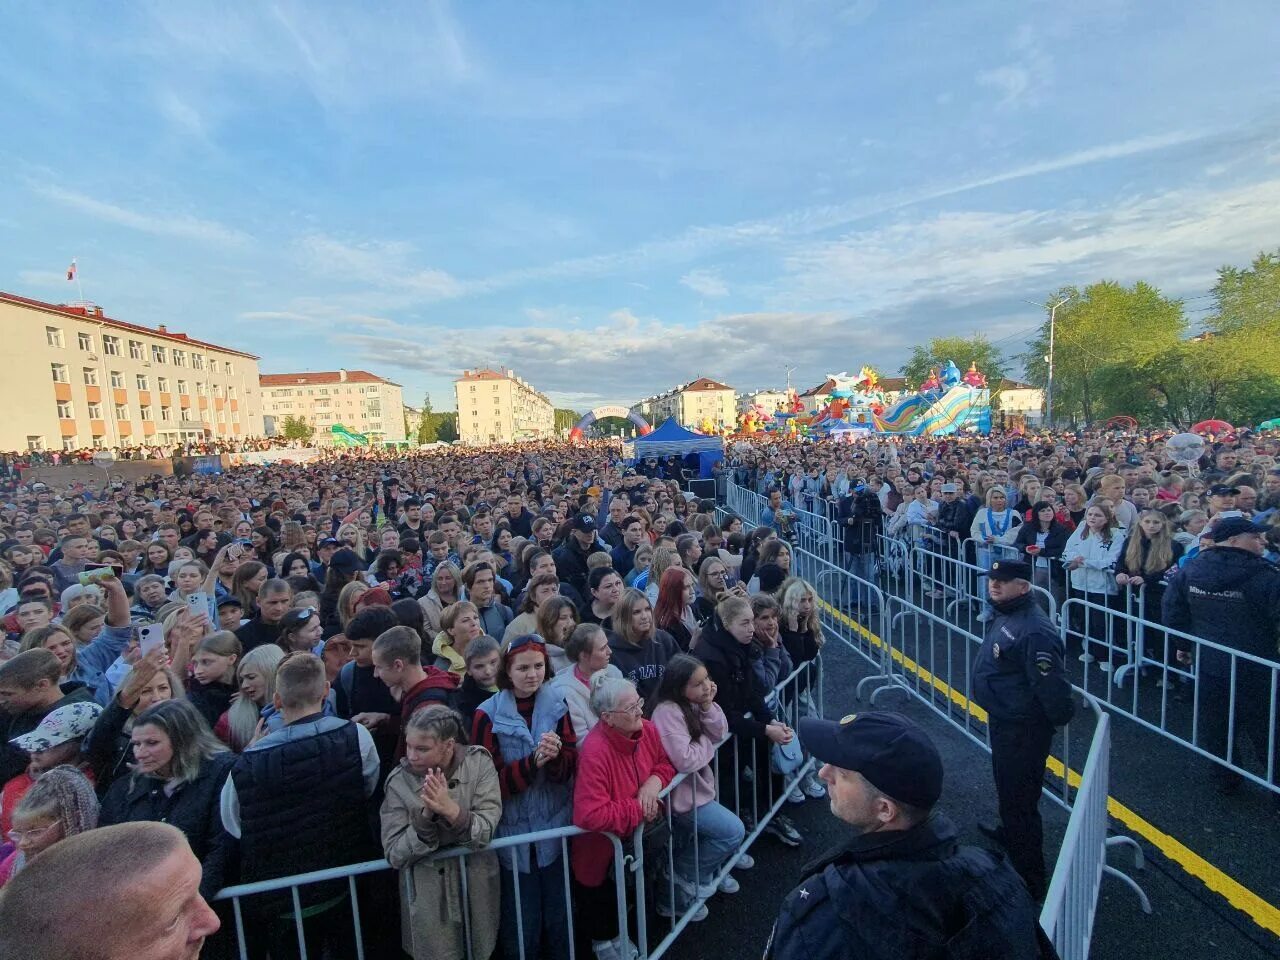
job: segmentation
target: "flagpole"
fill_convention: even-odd
[[[76,284],[79,297],[79,301],[83,304],[84,300],[83,290],[78,268],[78,259],[74,257],[68,270],[68,281],[74,280]]]

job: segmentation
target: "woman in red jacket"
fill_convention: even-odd
[[[643,823],[656,821],[663,810],[658,796],[676,775],[664,749],[659,733],[650,721],[643,719],[643,701],[631,682],[601,670],[592,676],[590,703],[600,720],[579,747],[573,809],[573,824],[596,834],[574,838],[571,853],[572,872],[579,885],[578,910],[591,936],[596,960],[628,960],[634,954],[625,932],[620,930],[612,871],[613,848],[610,840],[598,833],[611,833],[625,840]]]

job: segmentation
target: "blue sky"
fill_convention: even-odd
[[[6,4],[0,19],[0,289],[54,301],[75,298],[62,271],[77,256],[86,295],[119,318],[176,329],[261,354],[263,372],[364,367],[400,381],[414,405],[428,389],[437,410],[453,406],[452,379],[462,367],[507,364],[566,405],[629,401],[703,374],[745,389],[783,383],[788,365],[801,386],[868,362],[894,373],[914,344],[934,334],[984,332],[1014,352],[1039,319],[1034,307],[1062,283],[1148,279],[1202,313],[1216,268],[1280,246],[1280,22],[1273,2],[984,2],[944,4],[794,1],[782,3],[440,3]]]

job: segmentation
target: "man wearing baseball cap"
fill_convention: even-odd
[[[552,554],[560,580],[570,585],[582,596],[587,596],[587,559],[591,553],[604,552],[605,548],[598,540],[595,520],[588,513],[579,513],[570,520],[570,533],[561,546],[555,549]]]
[[[905,716],[889,712],[869,711],[850,715],[837,722],[807,717],[799,722],[798,734],[806,749],[823,764],[818,774],[827,786],[831,812],[852,828],[852,836],[842,847],[804,868],[805,880],[786,898],[765,951],[766,960],[821,960],[885,958],[900,960],[947,955],[971,955],[998,960],[1039,957],[1041,938],[1033,902],[1006,858],[979,848],[960,845],[957,828],[945,815],[932,811],[942,791],[943,769],[940,754],[925,732]]]
[[[1213,547],[1202,550],[1173,575],[1162,601],[1162,619],[1168,627],[1209,641],[1228,650],[1197,644],[1175,635],[1178,661],[1188,669],[1197,660],[1199,744],[1225,761],[1229,755],[1238,766],[1239,751],[1229,741],[1231,714],[1234,703],[1236,736],[1246,732],[1263,755],[1269,742],[1275,751],[1274,777],[1280,777],[1280,717],[1273,731],[1270,713],[1272,667],[1231,655],[1227,650],[1238,651],[1273,663],[1277,661],[1277,643],[1280,638],[1280,568],[1264,559],[1266,527],[1241,516],[1222,517],[1212,524]],[[1242,783],[1241,775],[1228,767],[1214,763],[1209,776],[1221,793],[1234,793]]]
[[[988,592],[994,614],[974,663],[972,678],[973,699],[987,711],[993,769],[1001,826],[981,830],[1006,847],[1013,864],[1037,902],[1047,893],[1047,876],[1043,852],[1043,830],[1039,807],[1044,772],[1056,727],[1066,724],[1074,713],[1071,684],[1065,669],[1065,648],[1058,631],[1031,594],[1032,567],[1023,561],[999,560],[992,563],[988,573]]]

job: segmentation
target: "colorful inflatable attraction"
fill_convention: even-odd
[[[990,393],[985,376],[971,363],[968,371],[962,374],[953,361],[948,361],[939,372],[936,368],[915,391],[886,392],[876,371],[864,366],[856,377],[843,373],[826,375],[831,384],[826,405],[809,416],[798,398],[782,410],[770,414],[754,408],[739,418],[739,429],[746,434],[762,430],[790,435],[822,436],[838,432],[854,436],[861,434],[928,435],[935,436],[963,432],[989,433],[991,428]]]

